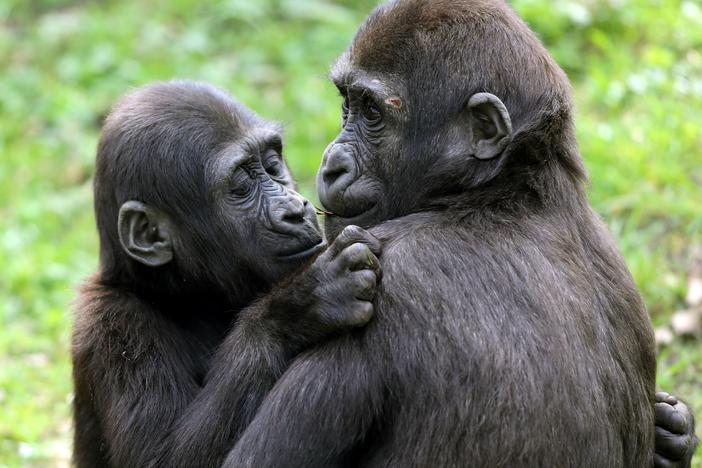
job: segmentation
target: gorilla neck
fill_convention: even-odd
[[[541,207],[553,210],[578,212],[588,208],[585,190],[585,183],[587,176],[576,147],[537,147],[525,150],[522,144],[503,156],[503,161],[486,164],[472,164],[461,170],[458,174],[442,174],[442,184],[430,187],[420,204],[422,208],[417,211],[434,211],[448,209],[455,207],[474,210],[488,209],[494,213],[513,213],[523,208],[532,211]]]

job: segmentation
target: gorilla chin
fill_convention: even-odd
[[[383,191],[379,184],[370,178],[361,177],[343,187],[335,186],[330,186],[322,182],[318,184],[318,189],[320,201],[325,211],[324,227],[327,240],[333,240],[346,226],[354,225],[366,228],[374,226],[384,219],[386,209],[381,196]]]
[[[343,228],[348,225],[371,226],[376,225],[379,219],[378,215],[383,211],[379,197],[382,192],[372,181],[365,178],[359,178],[342,187],[327,184],[322,181],[318,182],[318,189],[320,201],[325,211],[325,232],[328,239],[334,239]]]
[[[335,239],[345,226],[354,225],[361,227],[371,227],[377,224],[382,213],[381,204],[375,201],[374,203],[364,206],[364,209],[360,210],[349,211],[343,212],[345,215],[335,211],[327,211],[324,220],[324,230],[328,241]]]

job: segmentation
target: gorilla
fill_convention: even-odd
[[[586,201],[585,186],[587,178],[574,135],[570,85],[566,77],[526,25],[502,0],[397,0],[374,10],[330,74],[343,99],[341,133],[326,150],[318,176],[319,199],[328,213],[324,226],[330,239],[351,224],[367,228],[383,242],[383,278],[375,298],[375,317],[367,326],[325,342],[299,355],[276,383],[226,459],[225,466],[240,467],[426,467],[430,466],[521,467],[643,467],[654,461],[654,405],[667,427],[674,412],[691,425],[691,415],[673,399],[655,397],[655,349],[651,325],[641,297],[608,231]]]
[[[308,434],[288,433],[298,421],[278,422],[271,429],[270,449],[293,453],[265,455],[273,466],[360,465],[385,464],[415,466],[446,450],[431,465],[486,465],[488,459],[464,433],[468,410],[477,411],[475,432],[494,429],[494,418],[510,421],[522,415],[500,405],[511,394],[519,407],[518,375],[535,392],[544,391],[542,405],[563,403],[564,395],[545,394],[561,385],[555,370],[530,378],[527,367],[498,367],[527,358],[549,358],[531,341],[496,340],[517,333],[498,313],[505,308],[503,290],[510,300],[535,276],[512,277],[521,271],[509,263],[494,277],[478,273],[464,287],[500,284],[493,311],[483,295],[474,301],[442,293],[456,286],[458,262],[441,263],[426,254],[432,231],[443,225],[464,243],[441,245],[452,236],[437,236],[439,255],[463,244],[486,228],[517,222],[507,200],[480,198],[494,180],[510,181],[498,166],[492,179],[479,171],[462,181],[444,168],[453,185],[434,189],[413,201],[406,187],[395,200],[388,188],[401,181],[390,160],[387,179],[381,179],[379,155],[385,125],[403,123],[395,153],[412,155],[411,147],[400,150],[415,115],[396,113],[397,122],[385,120],[372,137],[372,121],[411,102],[397,94],[367,105],[361,112],[369,117],[367,138],[350,83],[337,79],[344,98],[344,127],[356,138],[337,142],[358,153],[350,159],[331,146],[320,174],[320,191],[338,214],[326,221],[334,235],[350,222],[341,213],[379,206],[378,196],[388,197],[364,223],[399,244],[405,227],[418,230],[406,240],[420,247],[407,272],[398,270],[406,255],[396,248],[395,282],[409,273],[407,288],[418,288],[398,303],[387,293],[378,327],[391,331],[384,339],[376,331],[344,333],[367,322],[373,313],[372,300],[378,275],[379,241],[362,229],[347,226],[326,251],[308,202],[294,192],[294,184],[282,156],[281,130],[209,85],[185,82],[153,85],[133,92],[118,104],[105,125],[98,152],[95,197],[101,248],[100,271],[85,284],[79,300],[73,342],[75,397],[74,462],[80,466],[218,466],[250,422],[263,398],[298,353],[341,334],[336,343],[303,355],[270,396],[247,435],[251,441],[271,414],[285,411],[282,393],[297,391],[290,404],[326,403],[304,414],[297,427],[312,429]],[[668,394],[656,395],[656,466],[688,466],[695,444],[692,416],[686,406]],[[327,378],[298,389],[285,388],[309,368],[312,376],[330,355],[338,359]],[[234,449],[228,464],[257,466],[265,440],[258,445]],[[465,338],[474,340],[471,349],[486,357],[487,345],[493,344],[494,359],[460,361],[447,373],[451,358],[464,356]],[[476,324],[486,330],[490,316],[496,320],[486,337],[465,323],[473,315],[459,312],[464,305],[489,315]],[[338,179],[348,182],[350,201],[355,197],[360,209],[325,187]],[[483,446],[502,448],[504,434],[493,430],[476,439]],[[541,331],[539,346],[556,347],[534,322],[554,317],[528,317],[526,332]],[[498,249],[499,258],[480,258],[474,250],[461,255],[489,266],[500,260],[516,261]],[[340,425],[354,429],[336,439],[320,430]],[[407,430],[417,443],[406,453],[397,453]],[[505,386],[482,388],[499,372],[506,372]],[[496,229],[493,238],[479,239],[486,248],[507,239]],[[517,419],[519,425],[546,427],[546,420]],[[521,465],[516,445],[502,458]],[[497,157],[478,151],[466,156],[482,162]],[[538,312],[533,296],[524,296],[527,311]],[[545,465],[567,466],[573,459],[550,459]],[[495,415],[473,405],[493,401]],[[412,301],[433,288],[442,295]],[[462,157],[460,144],[455,153],[439,152],[440,157]],[[306,443],[317,444],[312,451],[294,453]],[[344,363],[350,363],[349,375],[339,380]],[[370,390],[369,399],[360,401],[356,392]],[[499,274],[519,284],[512,291]],[[481,125],[490,123],[468,105]],[[465,219],[474,216],[485,218],[473,226]],[[570,412],[580,427],[589,422]],[[428,271],[411,271],[425,261]],[[461,451],[480,456],[458,459]],[[566,419],[569,407],[555,408]],[[608,404],[597,406],[606,416]],[[443,314],[424,318],[421,312]],[[604,415],[598,423],[612,424]],[[411,428],[396,425],[410,420]],[[371,79],[366,86],[384,84]],[[392,313],[400,319],[391,326]],[[427,226],[419,215],[425,211]]]
[[[105,123],[99,143],[94,187],[96,219],[100,238],[100,269],[84,286],[78,301],[72,343],[74,388],[74,463],[79,467],[176,467],[219,466],[291,359],[309,347],[366,323],[371,318],[379,266],[379,241],[360,228],[349,227],[326,249],[312,205],[298,194],[282,155],[281,130],[210,85],[188,82],[147,85],[128,94],[115,107]]]

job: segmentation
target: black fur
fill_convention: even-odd
[[[213,198],[226,196],[216,190],[210,163],[222,148],[245,141],[262,162],[260,139],[280,131],[218,90],[202,84],[180,83],[143,88],[122,101],[106,124],[98,153],[96,211],[101,238],[101,269],[81,291],[73,340],[76,425],[74,459],[78,466],[217,466],[242,434],[227,463],[233,466],[647,466],[652,456],[652,355],[650,331],[637,293],[603,226],[587,206],[583,193],[584,171],[573,139],[568,82],[522,23],[501,2],[396,1],[372,15],[334,71],[338,87],[348,97],[351,69],[377,74],[389,101],[375,104],[385,116],[381,127],[358,119],[359,98],[349,102],[340,142],[354,155],[333,168],[329,152],[320,172],[321,182],[353,174],[355,178],[346,199],[330,196],[334,211],[352,213],[354,219],[333,216],[326,223],[334,235],[353,220],[370,228],[389,244],[385,277],[376,305],[379,315],[367,330],[347,334],[299,357],[266,398],[266,394],[298,352],[369,319],[377,263],[361,243],[378,252],[378,242],[360,229],[346,229],[314,263],[276,287],[275,283],[306,262],[274,262],[265,231],[241,231],[246,216],[275,215],[275,209],[244,204],[234,225],[221,226],[222,211],[212,213]],[[135,198],[162,209],[178,232],[174,239],[175,260],[155,269],[131,260],[120,246],[116,224],[121,203]],[[476,91],[496,93],[505,103],[515,126],[511,144],[499,158],[477,163],[460,132],[467,98]],[[688,466],[695,445],[693,416],[683,404],[657,402],[656,466]],[[294,186],[285,168],[277,183],[289,190]],[[314,229],[299,233],[298,240],[314,238]],[[370,259],[371,271],[353,272]],[[246,430],[264,396],[263,407]]]
[[[569,81],[520,18],[501,0],[398,0],[379,8],[369,18],[331,73],[344,99],[343,130],[326,152],[318,180],[321,201],[330,213],[325,225],[332,236],[350,222],[367,228],[384,242],[382,283],[377,293],[375,319],[364,329],[324,344],[299,356],[275,385],[226,461],[226,466],[277,467],[376,466],[413,467],[644,467],[653,464],[655,355],[651,324],[633,281],[604,224],[588,205],[585,194],[585,173],[574,136]]]
[[[690,468],[692,459],[699,441],[695,433],[695,426],[693,414],[688,406],[674,396],[664,392],[656,393],[655,416],[656,425],[655,434],[654,468]]]
[[[281,156],[280,130],[211,85],[180,82],[146,86],[123,97],[106,121],[98,149],[95,182],[95,207],[101,243],[100,269],[81,290],[77,306],[72,349],[74,386],[74,463],[79,467],[176,467],[219,466],[273,384],[298,352],[328,337],[366,323],[372,315],[380,244],[362,228],[348,227],[325,252],[313,207],[293,190],[294,184]]]

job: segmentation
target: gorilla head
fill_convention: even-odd
[[[432,1],[407,0],[387,4],[377,9],[358,32],[351,45],[332,68],[331,78],[343,98],[341,132],[326,150],[318,176],[318,189],[322,205],[333,214],[327,220],[328,235],[333,237],[342,225],[352,223],[367,227],[382,221],[425,209],[452,194],[472,192],[477,202],[538,192],[545,196],[560,183],[549,167],[558,163],[579,187],[586,176],[576,147],[571,118],[570,86],[564,73],[518,16],[503,2],[473,1]]]
[[[227,296],[235,292],[242,301],[252,285],[270,284],[325,247],[316,219],[314,208],[294,190],[294,184],[281,152],[281,133],[278,126],[261,118],[217,88],[201,83],[177,82],[151,85],[134,91],[119,102],[105,123],[98,151],[95,184],[95,207],[101,242],[101,264],[106,282],[126,282],[140,290],[160,290],[159,297],[167,296],[163,288],[177,297],[199,290]]]

